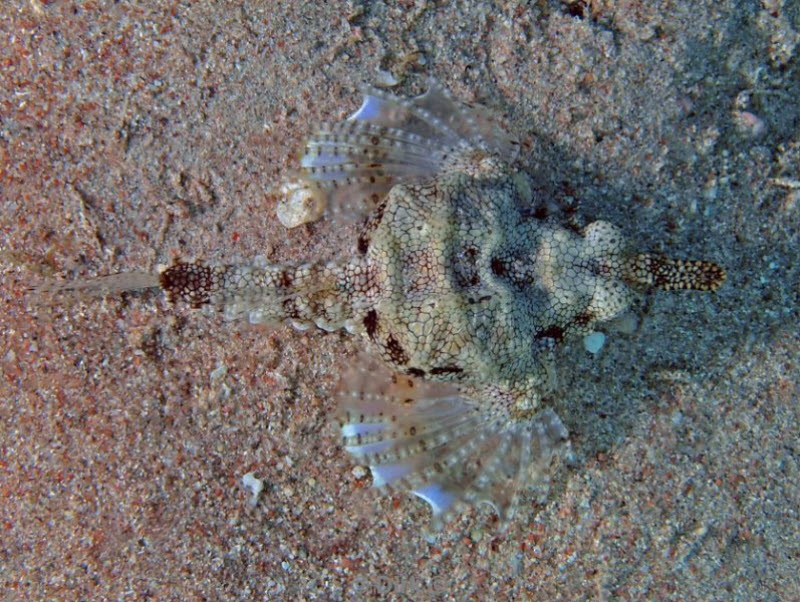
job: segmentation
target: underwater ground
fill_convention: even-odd
[[[787,600],[800,598],[800,249],[800,5],[788,0],[525,1],[225,2],[125,3],[10,0],[0,10],[0,333],[0,586],[9,599],[533,599]],[[598,355],[589,355],[579,341],[560,351],[556,409],[570,430],[574,461],[555,467],[549,499],[543,506],[529,496],[505,531],[486,508],[465,512],[438,533],[430,533],[428,506],[406,495],[382,496],[369,489],[370,476],[341,450],[329,418],[336,379],[356,358],[360,342],[343,334],[256,327],[170,306],[157,293],[43,304],[26,290],[45,280],[157,268],[178,258],[222,262],[260,255],[277,262],[350,254],[355,233],[322,222],[286,231],[275,218],[276,191],[295,163],[295,150],[317,122],[341,120],[359,106],[359,85],[373,82],[403,94],[420,93],[431,75],[462,100],[480,103],[501,114],[524,145],[519,164],[534,177],[536,195],[557,206],[618,224],[643,249],[718,261],[729,271],[726,285],[714,294],[655,294],[638,302],[633,332],[611,332]],[[255,503],[241,479],[249,473],[264,485]]]

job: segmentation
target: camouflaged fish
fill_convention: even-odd
[[[578,230],[536,212],[527,180],[511,165],[518,145],[483,109],[460,104],[436,84],[423,95],[408,100],[370,89],[360,109],[344,122],[322,128],[305,144],[297,177],[285,185],[286,196],[278,208],[281,221],[291,226],[326,215],[335,220],[363,220],[351,257],[332,263],[218,265],[178,262],[156,276],[127,274],[59,288],[131,289],[158,286],[174,301],[219,308],[228,319],[246,318],[255,323],[287,321],[302,330],[314,325],[329,331],[342,328],[363,337],[374,360],[361,358],[337,388],[339,424],[344,447],[358,463],[370,466],[375,486],[409,491],[429,503],[438,523],[466,504],[487,502],[504,521],[511,515],[522,489],[546,478],[552,456],[566,448],[568,432],[557,415],[542,402],[552,385],[553,349],[567,339],[583,336],[627,310],[637,289],[715,289],[726,279],[723,270],[712,262],[675,259],[631,250],[619,228],[600,220]]]

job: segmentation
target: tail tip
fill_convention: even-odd
[[[712,291],[718,289],[726,281],[726,272],[721,266],[713,262],[704,260],[690,260],[676,259],[650,254],[640,254],[632,258],[628,272],[628,278],[633,282],[669,291],[684,290]]]

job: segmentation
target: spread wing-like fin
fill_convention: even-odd
[[[411,98],[401,98],[377,89],[368,89],[361,107],[344,122],[323,127],[308,140],[302,151],[298,176],[283,187],[284,196],[278,207],[278,214],[285,226],[291,227],[317,219],[325,212],[332,219],[349,223],[360,218],[373,208],[395,184],[423,179],[437,173],[445,161],[455,153],[471,149],[498,153],[510,160],[515,156],[517,144],[485,108],[467,106],[457,102],[440,86],[434,82],[425,94]]]
[[[377,362],[363,357],[343,378],[337,393],[339,404],[339,423],[344,447],[357,461],[370,467],[375,487],[408,491],[430,504],[435,524],[442,523],[464,506],[488,502],[504,522],[510,518],[523,488],[546,479],[553,454],[566,448],[567,431],[557,415],[550,409],[514,418],[489,400],[474,399],[461,393],[453,385],[427,382],[392,373]]]

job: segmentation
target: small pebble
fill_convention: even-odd
[[[752,138],[757,137],[764,133],[766,129],[766,124],[760,117],[748,111],[734,111],[733,116],[733,120],[739,133],[745,136]]]
[[[606,335],[601,332],[594,332],[585,336],[583,340],[584,347],[586,351],[592,354],[597,354],[601,349],[605,343]]]
[[[242,478],[242,485],[250,492],[251,496],[248,500],[248,505],[253,507],[257,504],[259,496],[264,486],[263,481],[255,477],[253,472],[245,474]]]

